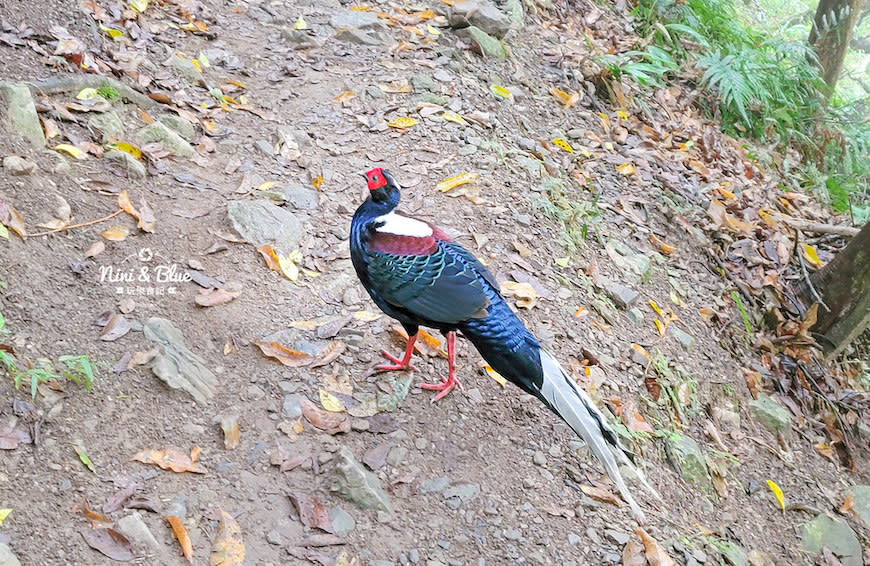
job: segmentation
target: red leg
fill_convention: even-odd
[[[390,354],[386,351],[382,352],[384,356],[395,363],[392,364],[385,364],[377,366],[373,369],[376,371],[388,371],[401,370],[403,371],[416,369],[410,362],[414,347],[417,337],[417,333],[409,335],[405,351],[402,359],[401,360]]]
[[[432,402],[436,402],[445,396],[456,387],[462,390],[462,386],[455,376],[455,331],[451,331],[446,334],[448,358],[448,378],[441,377],[442,383],[438,384],[421,383],[419,387],[429,390],[440,391],[433,399]]]

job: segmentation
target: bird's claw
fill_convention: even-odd
[[[391,364],[383,364],[374,367],[374,372],[395,371],[417,371],[413,364],[404,361],[392,355],[385,350],[381,353],[391,361],[395,363]]]
[[[419,386],[423,389],[440,392],[430,401],[433,403],[437,402],[451,392],[454,388],[463,389],[461,382],[453,376],[446,377],[441,378],[442,383],[438,384],[422,383]]]

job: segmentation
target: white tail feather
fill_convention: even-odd
[[[573,381],[550,354],[541,350],[540,355],[543,372],[543,381],[540,392],[546,400],[574,431],[585,440],[593,454],[599,459],[608,475],[615,484],[621,496],[630,507],[634,516],[640,523],[644,523],[644,514],[630,493],[619,469],[617,459],[632,470],[645,487],[657,498],[661,499],[657,492],[647,483],[641,472],[634,467],[620,444],[608,426],[605,418],[586,393],[575,385]],[[610,432],[612,440],[605,437],[603,430]]]

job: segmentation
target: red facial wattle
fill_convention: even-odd
[[[369,190],[375,190],[384,187],[387,183],[386,177],[382,168],[375,168],[365,173]]]

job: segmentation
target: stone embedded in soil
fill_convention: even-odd
[[[760,392],[757,398],[749,402],[750,410],[753,418],[758,421],[774,434],[781,434],[787,437],[791,430],[792,422],[791,414],[783,407],[772,398]]]
[[[178,74],[190,83],[194,85],[199,85],[203,83],[203,77],[202,73],[192,61],[190,58],[175,54],[172,58],[172,65]]]
[[[146,340],[152,345],[158,347],[160,351],[152,362],[151,368],[155,375],[172,388],[181,389],[187,392],[198,402],[203,403],[213,396],[213,390],[216,384],[216,377],[204,364],[203,360],[186,346],[181,331],[168,320],[154,316],[146,322],[143,329]]]
[[[330,17],[329,24],[336,29],[350,28],[367,29],[376,29],[381,30],[386,29],[375,12],[355,11],[348,11],[335,14]]]
[[[186,141],[190,142],[194,138],[196,131],[194,127],[191,123],[177,115],[170,114],[166,114],[159,117],[159,121],[183,137]]]
[[[510,16],[501,10],[493,3],[488,0],[459,0],[453,4],[448,21],[451,27],[458,28],[466,28],[469,24],[498,39],[502,38],[510,31],[512,24]]]
[[[109,150],[104,153],[104,159],[117,164],[126,172],[129,179],[133,181],[141,181],[146,179],[147,175],[147,170],[144,164],[128,153],[120,150]]]
[[[335,533],[337,535],[341,537],[346,537],[353,531],[356,526],[356,523],[353,517],[345,510],[339,507],[334,507],[329,510],[329,518]]]
[[[814,554],[819,554],[825,546],[837,556],[843,566],[863,566],[862,553],[862,547],[851,527],[844,521],[821,513],[815,518],[802,526],[802,550]]]
[[[246,241],[256,246],[271,245],[280,255],[286,255],[297,248],[304,233],[304,229],[300,221],[293,212],[265,200],[237,200],[227,203],[227,211],[230,222],[235,230]]]
[[[29,175],[35,171],[36,167],[35,163],[17,155],[10,155],[3,158],[3,168],[7,170],[14,176],[24,176]]]
[[[139,512],[135,511],[130,515],[126,516],[117,521],[117,530],[129,538],[138,542],[147,547],[149,551],[157,553],[159,555],[165,555],[167,549],[161,546],[143,520]],[[169,556],[164,556],[165,560]]]
[[[604,292],[613,302],[616,307],[623,310],[633,307],[639,296],[639,293],[633,289],[614,281],[602,277],[600,280],[600,285]]]
[[[296,394],[288,395],[284,397],[282,405],[282,415],[289,419],[296,419],[302,416],[302,407],[300,401],[300,396]]]
[[[471,501],[479,494],[480,489],[478,485],[468,483],[470,484],[458,484],[447,488],[443,490],[442,494],[445,499],[457,498],[463,503]]]
[[[859,516],[863,520],[865,524],[870,525],[870,486],[866,485],[856,485],[851,489],[849,493],[853,498],[852,508]]]
[[[422,481],[419,487],[420,493],[425,493],[442,492],[451,484],[448,476],[441,477]]]
[[[333,475],[333,484],[331,489],[349,501],[364,509],[373,509],[392,515],[393,512],[388,494],[384,491],[377,476],[367,470],[355,458],[350,448],[342,445],[338,452],[338,459]]]
[[[685,350],[690,350],[696,345],[696,339],[676,325],[672,324],[668,326],[668,333],[676,339]]]
[[[22,566],[19,560],[17,557],[7,544],[3,543],[0,543],[0,566]]]
[[[508,53],[501,41],[475,26],[470,26],[456,31],[457,35],[471,40],[477,50],[483,57],[504,58],[508,57]]]
[[[88,120],[88,126],[104,134],[107,134],[116,138],[120,138],[124,136],[125,130],[123,122],[115,111],[113,110],[103,113],[92,113]]]
[[[319,194],[317,190],[300,185],[290,185],[279,190],[285,201],[294,208],[297,209],[313,211],[319,209]]]
[[[161,122],[156,121],[147,125],[139,130],[136,135],[137,142],[143,145],[158,142],[162,144],[164,148],[181,157],[192,157],[195,153],[193,147],[178,133],[171,129]]]
[[[5,102],[5,113],[15,132],[22,136],[38,149],[44,147],[46,142],[40,121],[36,111],[35,105],[29,89],[25,84],[0,81],[0,93]]]
[[[705,490],[710,487],[708,470],[704,454],[694,439],[688,436],[674,434],[668,438],[668,442],[670,449],[676,460],[682,476],[688,483],[703,487]]]

